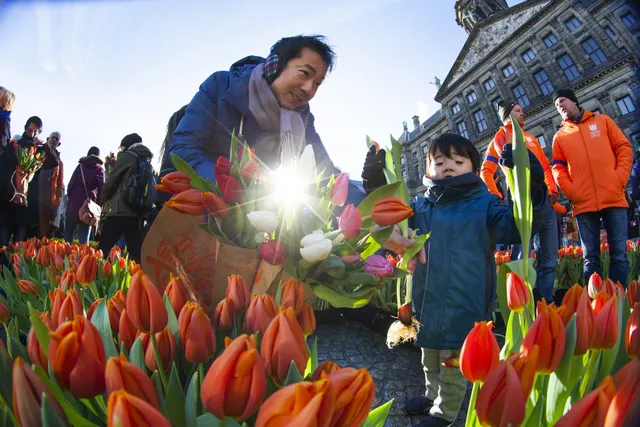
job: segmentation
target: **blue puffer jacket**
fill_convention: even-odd
[[[279,133],[262,131],[249,111],[248,85],[253,68],[266,60],[256,56],[249,56],[233,64],[229,71],[222,71],[214,73],[200,86],[199,90],[189,104],[184,115],[174,134],[169,152],[176,154],[192,166],[200,175],[214,182],[213,167],[219,156],[229,157],[230,143],[232,130],[239,131],[241,117],[243,117],[243,134],[251,147],[255,147],[267,139],[279,141]],[[314,117],[307,109],[303,116],[306,126],[306,143],[313,145],[315,157],[319,171],[326,168],[328,174],[336,171],[314,126]],[[267,150],[259,154],[261,161],[269,167],[274,168],[278,167],[277,150]],[[166,156],[161,167],[161,176],[174,170],[170,156]]]
[[[422,323],[415,346],[433,349],[459,349],[476,321],[489,320],[494,306],[496,283],[496,266],[494,260],[494,250],[496,243],[519,243],[520,239],[514,220],[512,205],[503,204],[497,196],[491,194],[479,176],[471,172],[460,176],[433,181],[426,179],[427,190],[424,197],[419,197],[413,205],[414,215],[410,220],[410,227],[420,230],[418,234],[432,233],[426,244],[427,264],[419,264],[414,272],[412,298],[417,320]]]

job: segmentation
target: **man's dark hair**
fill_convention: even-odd
[[[33,116],[29,118],[25,124],[24,128],[25,132],[31,123],[32,123],[36,125],[39,133],[42,131],[43,123],[41,119],[37,116]]]
[[[471,141],[457,134],[449,133],[444,133],[433,141],[429,148],[427,158],[427,169],[438,151],[448,158],[452,159],[452,151],[455,151],[459,155],[467,158],[471,160],[473,170],[476,174],[480,171],[481,161],[481,157],[479,152]]]
[[[170,119],[167,125],[167,132],[161,147],[161,164],[164,164],[165,159],[169,152],[171,146],[171,142],[173,134],[177,128],[180,122],[184,116],[186,111],[187,105],[185,105],[173,114]]]
[[[303,48],[308,48],[319,54],[325,63],[328,71],[332,71],[336,59],[336,55],[332,48],[325,42],[326,37],[322,35],[297,35],[297,36],[282,38],[271,47],[271,54],[278,54],[279,72],[283,70],[291,59],[296,58],[301,56],[301,52]]]

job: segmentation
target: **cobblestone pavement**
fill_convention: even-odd
[[[420,421],[422,416],[407,417],[404,412],[404,404],[406,399],[423,394],[425,390],[424,377],[420,360],[420,350],[410,345],[389,350],[386,345],[385,337],[356,322],[345,323],[318,325],[315,334],[318,338],[318,355],[319,361],[332,360],[342,366],[349,366],[357,368],[367,368],[376,383],[376,394],[373,407],[377,407],[391,399],[395,399],[385,426],[392,427],[408,427]],[[471,389],[469,385],[463,407],[454,425],[463,427]]]

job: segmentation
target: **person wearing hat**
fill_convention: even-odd
[[[143,220],[142,214],[131,207],[124,201],[120,189],[122,184],[129,182],[135,165],[140,157],[150,160],[154,157],[152,153],[142,142],[142,138],[136,133],[125,136],[122,140],[115,166],[108,176],[104,184],[100,198],[100,204],[103,205],[104,220],[99,247],[106,255],[124,234],[126,239],[127,249],[131,259],[139,263],[141,255]]]
[[[499,157],[505,146],[512,144],[513,130],[512,120],[515,119],[523,130],[524,137],[528,150],[535,155],[542,166],[544,173],[544,182],[550,199],[544,209],[538,210],[534,216],[532,242],[534,235],[538,234],[540,243],[537,255],[536,267],[537,273],[536,287],[533,292],[537,301],[544,297],[548,301],[553,301],[553,286],[555,278],[555,270],[558,254],[558,240],[556,224],[556,215],[552,205],[559,199],[557,187],[554,181],[549,162],[538,140],[531,134],[524,130],[525,123],[523,110],[517,102],[505,102],[501,101],[498,106],[503,125],[497,132],[487,149],[486,155],[481,167],[481,177],[487,186],[490,192],[502,198],[502,194],[497,187],[494,177],[498,169]],[[521,245],[513,245],[513,259],[521,259],[523,253]]]
[[[553,97],[554,104],[563,121],[553,140],[552,157],[552,168],[553,174],[560,188],[572,203],[573,213],[577,220],[578,230],[585,258],[584,275],[586,281],[595,273],[602,274],[600,262],[600,223],[601,219],[607,232],[610,251],[609,277],[615,282],[619,282],[626,288],[628,265],[626,254],[627,228],[627,203],[625,189],[632,168],[633,156],[631,145],[622,131],[611,118],[604,114],[596,114],[581,107],[575,93],[569,89],[557,90]]]

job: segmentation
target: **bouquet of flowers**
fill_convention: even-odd
[[[42,152],[37,150],[35,146],[25,147],[14,141],[13,144],[15,150],[17,161],[16,168],[13,175],[15,179],[12,178],[12,183],[15,192],[11,200],[14,203],[27,206],[27,195],[28,185],[37,171],[42,167],[45,157]]]
[[[584,261],[583,251],[581,246],[567,246],[558,250],[558,263],[556,271],[557,289],[570,289],[575,283],[584,286],[584,277],[583,273]]]
[[[104,165],[105,171],[105,175],[108,176],[111,171],[115,166],[116,162],[116,158],[113,152],[109,152],[111,153],[109,155],[105,157]]]

